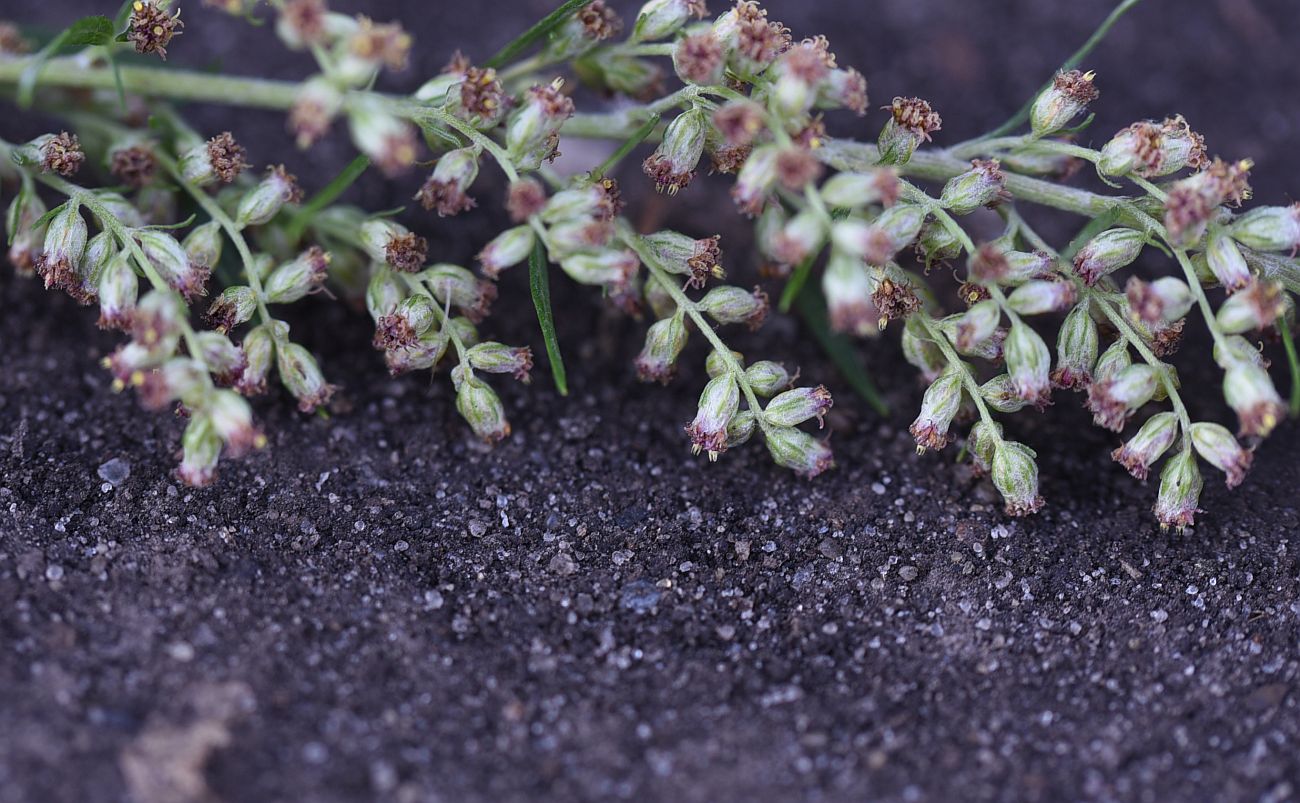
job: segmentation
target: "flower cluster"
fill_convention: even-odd
[[[828,110],[868,113],[867,80],[838,60],[825,36],[798,37],[753,0],[739,0],[712,17],[704,0],[648,0],[629,26],[602,0],[550,17],[496,58],[480,63],[460,51],[407,98],[374,91],[384,73],[408,69],[413,43],[400,24],[335,13],[321,0],[277,0],[274,30],[286,47],[311,53],[314,74],[294,84],[192,74],[176,79],[159,67],[120,105],[91,92],[57,96],[77,130],[6,145],[0,176],[19,189],[7,215],[8,260],[17,270],[100,310],[100,324],[131,336],[107,361],[118,387],[136,387],[149,408],[177,403],[188,418],[180,476],[194,485],[211,481],[218,459],[262,445],[244,397],[266,391],[273,370],[304,412],[326,404],[335,388],[275,311],[325,289],[365,304],[374,322],[373,342],[393,375],[447,366],[459,411],[479,438],[494,444],[511,432],[503,402],[484,378],[491,373],[529,380],[532,351],[481,338],[503,272],[527,263],[536,289],[551,265],[630,315],[651,318],[635,370],[644,382],[672,382],[692,332],[708,343],[703,389],[684,438],[711,460],[759,435],[777,464],[811,477],[834,465],[828,444],[800,426],[823,422],[832,400],[824,386],[801,386],[779,362],[747,359],[722,340],[724,326],[761,326],[779,294],[782,308],[819,285],[831,329],[874,340],[892,332],[927,384],[911,430],[920,453],[963,441],[975,471],[988,476],[1014,516],[1043,507],[1035,449],[1007,438],[1000,416],[1047,408],[1073,392],[1104,430],[1127,435],[1112,457],[1138,480],[1158,470],[1157,519],[1177,528],[1193,525],[1203,484],[1199,460],[1221,470],[1229,487],[1242,483],[1256,447],[1288,412],[1255,340],[1276,334],[1290,344],[1295,289],[1300,287],[1300,206],[1237,210],[1249,197],[1249,160],[1219,160],[1183,117],[1133,122],[1095,150],[1074,143],[1101,91],[1094,72],[1062,70],[1005,131],[939,149],[942,115],[922,97],[893,97],[872,143],[830,137],[822,116]],[[425,212],[446,218],[474,211],[480,170],[500,170],[509,186],[500,203],[511,223],[482,245],[475,270],[446,262],[412,220],[332,203],[346,181],[305,202],[296,179],[280,166],[253,175],[244,149],[229,132],[200,138],[165,101],[176,97],[284,107],[296,145],[310,149],[341,119],[365,161],[396,181],[422,163],[429,171],[406,190]],[[624,215],[624,194],[610,173],[645,141],[643,192],[689,193],[706,171],[728,175],[738,220],[751,219],[763,277],[786,288],[727,284],[720,237],[714,229],[644,231]],[[115,41],[44,65],[66,85],[104,86],[112,47],[165,56],[183,25],[168,0],[134,2]],[[1191,418],[1172,360],[1192,326],[1207,329],[1237,429]],[[1053,207],[1094,219],[1069,248],[1054,248],[1020,216],[1024,203]],[[606,162],[565,178],[551,167],[566,138],[610,138],[620,142]],[[39,75],[14,27],[0,24],[0,84]],[[610,112],[579,112],[573,86],[628,98]],[[1122,196],[1063,186],[1087,164]],[[91,190],[68,180],[88,165],[103,165],[113,189]],[[974,239],[966,217],[1001,217],[1000,234]],[[208,294],[205,331],[193,328],[187,308]],[[206,4],[241,16],[252,11],[249,0],[211,0]],[[546,310],[538,308],[549,356],[560,351]],[[1176,269],[1170,276],[1147,270],[1161,252]],[[202,222],[179,221],[182,204],[200,209]],[[948,289],[930,283],[951,272]]]

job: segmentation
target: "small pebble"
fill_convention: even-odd
[[[100,478],[115,488],[120,486],[129,478],[131,470],[130,463],[120,458],[114,458],[105,462],[98,467],[97,473]]]

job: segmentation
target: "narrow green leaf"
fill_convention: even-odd
[[[812,254],[799,264],[789,278],[784,288],[778,304],[779,310],[783,313],[787,313],[792,305],[803,289],[810,275],[818,254]]]
[[[1291,386],[1289,404],[1290,414],[1294,417],[1300,415],[1300,358],[1297,354],[1297,350],[1288,322],[1284,318],[1279,320],[1277,328],[1281,335],[1287,357],[1291,380]]]
[[[531,45],[540,40],[562,25],[573,13],[590,3],[593,0],[568,0],[503,48],[494,56],[486,62],[486,67],[499,68],[508,63]]]
[[[826,308],[826,301],[819,288],[815,284],[807,286],[797,297],[796,302],[801,315],[814,336],[848,383],[875,412],[882,416],[889,415],[888,406],[859,361],[852,341],[830,329]]]
[[[548,264],[543,244],[538,239],[529,258],[529,272],[531,293],[540,327],[542,332],[555,386],[561,395],[568,395],[567,377],[555,331],[549,289]]]
[[[183,221],[169,224],[151,224],[140,227],[144,229],[161,230],[173,230],[185,228],[191,225],[197,218],[197,214],[193,213]]]
[[[1122,0],[1081,47],[1062,64],[1058,71],[1070,70],[1078,66],[1105,38],[1111,29],[1123,15],[1137,5],[1142,0]],[[1050,86],[1055,77],[1054,73],[1018,112],[1001,125],[979,138],[980,140],[1003,136],[1013,131],[1027,121],[1034,102],[1039,94]]]
[[[288,233],[291,241],[298,241],[314,216],[339,197],[363,174],[370,164],[369,158],[364,155],[359,155],[350,163],[327,185],[304,204],[288,226]]]
[[[22,183],[18,194],[9,206],[6,219],[7,245],[12,245],[14,238],[17,234],[22,213],[35,191],[32,185],[32,181],[26,172],[21,172]]]

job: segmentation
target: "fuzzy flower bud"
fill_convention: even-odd
[[[745,369],[746,379],[755,393],[762,397],[769,397],[790,386],[793,381],[793,377],[781,364],[770,361],[759,361],[752,364]]]
[[[1243,288],[1228,298],[1216,313],[1216,320],[1221,330],[1228,334],[1238,334],[1253,330],[1261,330],[1273,324],[1284,311],[1285,298],[1280,285],[1270,281],[1251,278]]]
[[[1099,92],[1093,83],[1095,75],[1092,71],[1085,73],[1077,70],[1059,72],[1050,86],[1037,96],[1031,108],[1030,115],[1031,128],[1035,136],[1043,137],[1060,131],[1099,97]]]
[[[476,202],[467,195],[467,191],[477,177],[479,170],[479,151],[475,148],[460,148],[447,153],[440,158],[432,173],[414,197],[427,210],[436,210],[440,217],[453,216],[473,208]]]
[[[869,102],[867,80],[858,70],[851,68],[847,69],[832,69],[821,84],[816,104],[817,108],[841,108],[849,110],[860,117],[865,116]]]
[[[512,114],[506,129],[506,142],[509,154],[521,168],[536,168],[545,160],[552,160],[557,156],[558,133],[562,125],[575,111],[574,101],[560,93],[560,81],[546,86],[534,86],[528,93],[519,109]]]
[[[949,428],[961,405],[962,397],[962,372],[949,369],[935,379],[925,392],[919,414],[908,430],[916,440],[918,455],[929,449],[942,450],[950,441]]]
[[[1087,407],[1093,414],[1095,424],[1115,432],[1121,431],[1135,411],[1153,398],[1159,387],[1159,379],[1155,369],[1145,364],[1133,364],[1118,370],[1107,376],[1100,376],[1089,386]]]
[[[719,286],[709,291],[697,304],[698,308],[709,315],[720,324],[744,323],[752,330],[759,328],[765,320],[769,310],[769,301],[767,295],[757,287],[751,292],[732,286]]]
[[[1236,241],[1253,250],[1270,252],[1294,252],[1300,248],[1300,203],[1285,207],[1265,207],[1252,210],[1235,221],[1230,228],[1230,234]]]
[[[722,44],[711,32],[706,31],[701,33],[688,35],[678,40],[673,50],[673,63],[676,74],[685,84],[706,85],[717,85],[723,80],[726,63],[726,53]]]
[[[10,205],[6,218],[6,231],[10,245],[6,257],[20,275],[32,275],[45,237],[46,224],[35,225],[47,212],[45,204],[35,192],[20,191]]]
[[[331,259],[329,254],[317,246],[311,246],[293,260],[282,265],[271,272],[264,285],[265,298],[268,303],[292,303],[320,289],[328,276],[328,269]]]
[[[84,162],[85,156],[77,136],[64,131],[56,135],[51,134],[42,135],[15,150],[14,157],[25,163],[36,163],[40,165],[42,172],[53,172],[65,177],[69,177],[75,174]]]
[[[708,13],[703,0],[650,0],[644,4],[639,12],[629,40],[633,42],[652,41],[671,37],[685,25],[691,17],[702,18]]]
[[[415,162],[419,149],[415,128],[407,121],[391,113],[381,103],[369,101],[352,107],[349,116],[349,126],[352,140],[357,149],[367,156],[390,178],[402,174]]]
[[[245,360],[244,369],[235,386],[236,391],[245,396],[257,395],[266,391],[266,384],[275,355],[275,339],[273,326],[278,324],[266,324],[252,329],[245,336],[241,346]],[[277,326],[284,327],[283,323]]]
[[[320,75],[303,83],[289,112],[288,129],[294,136],[297,146],[302,149],[309,148],[324,136],[343,107],[344,95],[334,82]]]
[[[1250,467],[1253,457],[1252,452],[1242,448],[1238,442],[1226,428],[1218,424],[1205,422],[1198,422],[1191,425],[1191,438],[1193,446],[1203,459],[1225,473],[1225,483],[1229,489],[1240,485]]]
[[[858,260],[837,248],[833,250],[822,279],[823,293],[826,299],[831,327],[834,331],[847,332],[861,336],[879,335],[880,329],[880,312],[871,299],[876,284]]]
[[[824,427],[824,417],[833,405],[833,399],[828,389],[820,385],[816,387],[795,388],[781,393],[771,400],[765,408],[763,413],[768,422],[778,427],[793,427],[816,417],[819,429]]]
[[[210,274],[210,268],[192,260],[184,247],[171,235],[164,231],[152,229],[140,229],[135,232],[135,237],[145,255],[159,275],[188,300],[206,294],[206,283]]]
[[[797,475],[812,478],[835,466],[833,456],[830,448],[826,442],[795,428],[789,427],[772,427],[763,432],[768,449],[773,459],[778,465],[793,470]]]
[[[483,275],[494,280],[506,269],[519,264],[528,258],[535,245],[535,233],[530,225],[520,225],[503,232],[486,245],[478,257]]]
[[[1182,451],[1169,459],[1162,470],[1160,487],[1154,511],[1162,528],[1175,527],[1181,530],[1193,525],[1199,499],[1203,486],[1203,480],[1192,451]]]
[[[724,279],[726,274],[720,262],[722,252],[719,246],[720,236],[714,236],[697,240],[674,231],[666,230],[648,235],[643,240],[657,255],[659,265],[669,272],[687,277],[687,287],[703,288],[709,278]]]
[[[655,182],[657,190],[674,194],[689,185],[695,174],[695,170],[703,153],[709,118],[703,110],[696,108],[678,115],[668,126],[661,143],[654,153],[643,162],[644,172]]]
[[[1205,253],[1208,267],[1220,284],[1230,293],[1234,293],[1248,285],[1252,277],[1251,271],[1240,250],[1230,235],[1225,231],[1217,231],[1209,239]]]
[[[448,264],[438,264],[428,269],[424,274],[425,280],[435,296],[440,302],[454,306],[460,309],[471,322],[478,323],[486,317],[497,294],[496,286],[490,282],[478,280],[471,272],[462,267]]]
[[[1142,323],[1153,331],[1164,329],[1185,316],[1190,310],[1194,302],[1192,294],[1185,282],[1173,277],[1164,277],[1149,283],[1132,276],[1126,284],[1125,291],[1130,313],[1133,319]]]
[[[182,460],[177,469],[177,475],[185,485],[192,487],[204,487],[210,485],[215,479],[223,441],[213,428],[210,415],[200,413],[192,417],[182,437]]]
[[[1239,434],[1245,437],[1266,437],[1286,414],[1286,408],[1264,367],[1254,362],[1237,360],[1230,363],[1226,371],[1223,386],[1225,400],[1237,414],[1239,422]]]
[[[427,259],[428,244],[426,239],[416,235],[400,224],[384,218],[374,218],[363,223],[360,230],[360,243],[368,255],[375,261],[386,263],[399,271],[406,273],[415,273],[423,268]]]
[[[891,115],[879,137],[880,164],[906,164],[918,146],[931,140],[931,134],[941,129],[942,119],[932,108],[929,103],[921,99],[896,97],[890,107]]]
[[[826,233],[821,217],[811,208],[796,215],[778,232],[772,238],[771,253],[773,257],[783,264],[792,265],[799,264],[819,250],[823,244]]]
[[[628,281],[635,273],[640,263],[635,253],[629,250],[608,249],[592,253],[580,253],[567,256],[560,261],[560,267],[569,277],[580,284],[595,285],[619,285]]]
[[[969,354],[978,346],[994,336],[1002,317],[1001,307],[995,301],[987,300],[975,304],[957,319],[955,329],[951,334],[951,340],[960,353]]]
[[[667,384],[675,374],[676,362],[687,341],[688,336],[683,314],[679,312],[657,321],[649,327],[643,348],[635,362],[638,378],[642,381],[656,381]]]
[[[1047,404],[1050,398],[1050,378],[1051,357],[1047,346],[1036,332],[1021,321],[1015,320],[1011,325],[1004,347],[1005,358],[1009,374],[1019,397],[1027,402],[1040,406]]]
[[[1146,242],[1146,235],[1142,232],[1134,229],[1118,228],[1105,230],[1093,238],[1078,251],[1073,262],[1075,273],[1090,287],[1094,286],[1104,277],[1135,262]]]
[[[972,169],[949,180],[943,190],[939,202],[954,215],[967,215],[981,207],[994,207],[1011,199],[1010,193],[1005,190],[1005,177],[997,160],[972,160]]]
[[[1174,184],[1168,191],[1165,206],[1164,223],[1172,243],[1179,247],[1193,244],[1203,236],[1210,221],[1223,203],[1237,206],[1250,197],[1249,174],[1252,163],[1246,159],[1232,164],[1216,159],[1203,170]]]
[[[757,418],[752,410],[745,410],[738,413],[729,425],[727,431],[727,447],[732,448],[742,445],[750,439],[757,427]]]
[[[229,340],[226,335],[214,331],[198,332],[196,338],[199,350],[198,356],[207,367],[219,385],[230,386],[237,384],[240,380],[246,364],[246,358],[241,349]]]
[[[1161,412],[1149,418],[1132,438],[1112,452],[1112,458],[1126,468],[1133,477],[1140,480],[1146,480],[1150,467],[1174,444],[1179,432],[1179,424],[1177,414],[1170,412]]]
[[[465,377],[460,365],[453,373],[457,391],[456,405],[459,413],[469,424],[475,435],[491,445],[497,443],[511,434],[511,427],[505,416],[504,407],[499,397],[491,387],[471,373]]]
[[[46,289],[62,289],[82,303],[90,303],[93,299],[86,290],[82,272],[84,268],[88,237],[88,228],[77,204],[68,201],[47,224],[42,251],[35,261],[35,270],[43,278]]]
[[[373,343],[376,348],[388,350],[408,348],[415,346],[417,341],[430,329],[435,321],[435,314],[432,302],[424,295],[414,295],[404,299],[396,305],[392,312],[377,318]]]
[[[604,0],[592,0],[569,17],[561,27],[553,33],[546,51],[547,56],[554,59],[563,59],[588,52],[600,42],[616,36],[622,29],[622,22],[616,13],[605,4]]]
[[[310,413],[329,401],[336,388],[326,382],[315,359],[308,350],[300,345],[284,339],[277,344],[276,350],[278,371],[282,382],[289,391],[297,400],[300,412]]]
[[[247,166],[245,149],[235,141],[231,133],[227,131],[216,136],[204,143],[191,148],[182,154],[179,163],[180,172],[186,181],[197,186],[207,186],[218,182],[229,185]]]
[[[710,461],[716,460],[718,455],[726,449],[727,427],[739,410],[740,392],[734,375],[727,373],[710,380],[701,394],[696,418],[685,428],[692,441],[694,454],[707,451]]]
[[[898,199],[901,189],[897,171],[890,168],[879,168],[867,172],[857,173],[839,173],[827,180],[820,190],[823,199],[829,207],[857,209],[872,205],[892,206]]]
[[[1092,371],[1097,362],[1099,347],[1098,328],[1089,311],[1090,304],[1086,301],[1073,309],[1066,317],[1059,331],[1057,345],[1057,367],[1051,375],[1052,385],[1067,389],[1079,389],[1088,385],[1092,380]]]
[[[1043,506],[1043,500],[1038,491],[1038,469],[1035,461],[1036,453],[1022,444],[1003,440],[995,446],[991,474],[994,485],[1003,497],[1007,515],[1022,516],[1037,512]]]
[[[898,204],[886,210],[875,220],[868,224],[853,220],[842,221],[836,224],[832,231],[832,238],[837,246],[856,256],[861,257],[869,265],[883,267],[900,251],[916,239],[927,216],[925,208],[914,204]]]
[[[998,446],[1002,439],[1002,428],[1000,424],[982,419],[973,424],[967,439],[967,447],[972,459],[972,467],[977,475],[986,475],[991,472],[993,460]]]
[[[261,182],[243,196],[239,203],[235,218],[240,227],[261,225],[271,221],[287,203],[298,203],[301,199],[301,191],[294,176],[288,173],[283,166],[271,167]]]
[[[1010,376],[1005,373],[992,378],[980,386],[979,391],[981,396],[988,406],[998,412],[1005,413],[1013,413],[1021,410],[1028,406],[1028,402],[1019,396],[1015,385]]]
[[[917,256],[924,264],[927,270],[937,263],[944,264],[960,256],[963,249],[962,241],[946,226],[934,220],[929,220],[923,226],[916,242],[914,250]],[[968,297],[962,297],[967,304],[974,302]]]
[[[755,149],[741,168],[731,192],[733,200],[742,213],[751,216],[761,213],[778,178],[778,165],[780,157],[780,149],[770,144]]]
[[[100,311],[98,324],[100,328],[107,329],[129,330],[138,295],[138,280],[131,266],[129,255],[125,252],[118,252],[105,266],[100,274],[97,288]]]
[[[1075,303],[1077,294],[1074,284],[1061,280],[1038,280],[1025,283],[1013,291],[1008,297],[1008,306],[1021,315],[1035,315],[1059,311],[1071,306]]]
[[[1135,175],[1152,178],[1169,175],[1189,166],[1200,169],[1207,164],[1203,137],[1191,130],[1182,116],[1168,119],[1159,124],[1148,121],[1136,123],[1121,131],[1104,146],[1097,166],[1100,173],[1111,176]]]
[[[491,373],[509,373],[518,381],[529,383],[533,361],[531,350],[526,347],[519,348],[509,346],[496,342],[484,342],[471,347],[467,353],[467,358],[471,366],[475,369]]]
[[[204,316],[207,321],[217,332],[226,333],[251,319],[256,310],[256,294],[250,287],[239,285],[226,288],[212,303]]]

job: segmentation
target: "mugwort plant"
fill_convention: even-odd
[[[374,322],[373,342],[392,374],[447,368],[459,413],[478,437],[492,444],[511,433],[494,375],[529,381],[531,351],[482,336],[503,271],[527,269],[554,383],[564,393],[566,381],[549,305],[548,266],[649,323],[635,370],[647,382],[670,382],[691,336],[708,341],[707,380],[685,435],[710,461],[752,439],[762,440],[777,464],[812,478],[833,466],[831,447],[804,425],[822,422],[833,401],[824,386],[802,386],[779,361],[748,359],[723,339],[734,326],[760,327],[773,305],[766,290],[729,284],[717,234],[640,230],[624,213],[624,195],[609,171],[640,148],[646,187],[671,196],[689,190],[705,171],[729,176],[736,209],[749,219],[781,312],[797,304],[811,323],[874,345],[888,330],[929,385],[911,429],[920,452],[964,441],[963,455],[991,478],[1013,516],[1042,507],[1034,449],[1008,438],[998,417],[1046,407],[1075,393],[1100,427],[1125,436],[1112,457],[1137,478],[1159,475],[1155,515],[1165,527],[1193,525],[1207,463],[1232,487],[1244,481],[1255,448],[1288,412],[1256,341],[1280,337],[1295,373],[1293,294],[1300,290],[1300,206],[1240,209],[1249,196],[1250,160],[1218,158],[1184,118],[1135,121],[1095,149],[1078,143],[1104,82],[1076,65],[1135,0],[1126,0],[1021,112],[991,134],[940,148],[941,113],[921,97],[892,98],[875,143],[831,137],[821,114],[836,108],[865,116],[871,108],[866,77],[838,60],[825,36],[798,37],[752,0],[742,0],[714,15],[703,0],[649,0],[627,25],[601,0],[569,0],[489,60],[458,52],[409,97],[374,89],[384,72],[410,69],[412,40],[399,23],[334,13],[323,0],[206,0],[193,16],[167,0],[129,0],[116,18],[82,18],[38,51],[13,24],[0,26],[0,89],[15,102],[59,115],[67,127],[23,143],[1,142],[9,263],[98,311],[100,327],[123,331],[127,340],[103,361],[118,389],[132,388],[148,408],[178,407],[186,417],[179,477],[193,486],[213,482],[218,464],[264,444],[247,400],[279,382],[306,413],[330,403],[329,367],[293,339],[283,308],[329,287],[338,298],[362,298]],[[293,141],[307,150],[334,127],[345,127],[360,155],[341,175],[309,197],[282,165],[258,168],[237,130],[195,131],[173,102],[184,100],[284,110]],[[282,44],[314,58],[316,74],[292,81],[192,72],[123,60],[129,51],[165,61],[215,10],[258,20],[269,14]],[[462,216],[483,202],[501,203],[513,223],[483,245],[474,267],[443,262],[436,246],[390,217],[335,202],[352,181],[371,167],[404,186],[428,215]],[[1207,330],[1236,429],[1191,418],[1171,359],[1189,325]],[[564,177],[550,165],[567,139],[615,139],[613,156],[587,173]],[[1048,207],[1088,221],[1068,247],[1053,247],[1019,213],[1027,205]],[[978,242],[962,219],[987,207],[1001,215],[1001,234]],[[475,197],[474,183],[485,167],[505,174],[509,190],[501,200]],[[1070,177],[1085,166],[1116,192],[1103,195],[1070,185]],[[1132,273],[1142,256],[1164,256],[1168,276]],[[579,111],[576,98],[623,95],[619,105]],[[236,278],[220,287],[213,270],[232,251]],[[869,383],[858,376],[865,402],[881,406]]]

